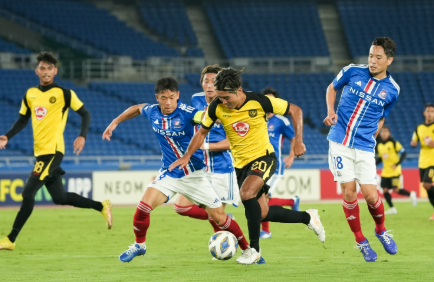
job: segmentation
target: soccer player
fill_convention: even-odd
[[[376,159],[376,164],[383,162],[383,169],[381,173],[381,186],[383,190],[384,196],[390,208],[385,214],[397,214],[397,210],[392,203],[392,197],[388,191],[391,190],[398,194],[408,196],[411,198],[414,206],[417,206],[417,201],[416,192],[410,192],[404,188],[400,188],[400,177],[402,172],[401,165],[407,154],[403,146],[391,136],[390,130],[387,125],[384,124],[380,132],[380,137],[376,146],[376,150],[378,155]]]
[[[183,104],[179,99],[178,84],[174,78],[166,77],[157,81],[155,88],[156,98],[159,104],[141,104],[130,107],[112,122],[103,133],[103,139],[110,140],[112,133],[121,122],[144,114],[150,121],[159,141],[163,156],[163,164],[159,174],[148,186],[136,210],[133,221],[133,227],[136,239],[129,249],[121,254],[119,258],[122,262],[129,262],[136,256],[144,255],[147,251],[145,241],[150,222],[150,213],[157,207],[163,204],[178,193],[183,195],[191,202],[202,206],[219,227],[230,232],[235,235],[242,250],[248,251],[250,247],[237,223],[225,213],[221,202],[206,174],[202,151],[197,151],[183,169],[167,170],[170,164],[184,155],[194,132],[195,121],[199,122],[203,113],[192,107]]]
[[[233,160],[230,150],[230,145],[225,132],[221,124],[214,124],[210,132],[207,136],[201,148],[203,150],[206,167],[205,170],[210,178],[213,186],[219,196],[224,207],[227,204],[238,206],[239,198],[239,190],[233,164]],[[204,91],[193,95],[191,103],[193,107],[201,111],[205,111],[208,106],[217,96],[214,86],[214,80],[216,75],[222,68],[217,65],[209,65],[203,69],[200,80],[200,82]],[[174,208],[177,213],[184,216],[188,216],[192,218],[204,220],[209,220],[215,232],[223,231],[208,215],[205,210],[194,204],[182,195],[178,195]],[[196,130],[200,126],[196,125]]]
[[[4,149],[8,142],[27,125],[28,121],[32,120],[34,140],[34,151],[36,162],[24,188],[22,194],[23,199],[21,207],[15,219],[12,230],[7,237],[0,240],[0,250],[14,250],[17,236],[32,213],[35,202],[35,195],[44,184],[56,205],[69,205],[82,208],[89,208],[99,211],[105,219],[109,230],[112,226],[112,215],[109,201],[99,202],[85,198],[75,193],[65,192],[62,182],[62,175],[66,173],[60,166],[65,150],[63,134],[69,109],[70,107],[82,117],[81,130],[80,134],[74,142],[74,153],[80,154],[83,149],[90,123],[90,114],[73,90],[63,88],[54,82],[54,78],[58,70],[56,66],[58,62],[57,58],[50,52],[41,52],[37,57],[37,66],[35,71],[40,80],[40,84],[27,90],[22,101],[19,118],[5,135],[0,136],[0,149]]]
[[[434,164],[434,104],[426,104],[423,114],[425,118],[425,123],[418,125],[412,136],[411,146],[416,147],[419,140],[421,144],[421,147],[419,159],[419,163],[420,177],[423,187],[427,190],[428,197],[430,202],[434,207]],[[434,215],[429,220],[434,220]]]
[[[375,234],[389,254],[397,254],[397,247],[390,234],[386,231],[385,224],[384,207],[377,191],[375,156],[375,140],[384,122],[399,95],[399,86],[387,71],[387,67],[392,63],[396,48],[394,41],[387,37],[379,37],[374,39],[370,48],[368,60],[369,65],[357,65],[351,64],[343,68],[328,87],[326,96],[328,115],[324,120],[324,124],[331,127],[328,137],[329,143],[329,167],[334,176],[334,180],[341,183],[343,198],[343,207],[346,219],[355,237],[357,244],[367,262],[372,262],[377,259],[377,255],[370,245],[368,241],[362,233],[357,198],[356,181],[360,184],[362,193],[368,205],[369,210],[376,224]],[[337,90],[344,88],[336,113],[334,108]]]
[[[201,126],[192,139],[183,157],[171,164],[169,170],[174,171],[178,168],[185,169],[196,151],[200,148],[213,125],[219,119],[224,128],[229,140],[234,158],[234,162],[241,198],[244,205],[248,225],[251,248],[244,251],[242,256],[237,259],[238,263],[244,264],[256,262],[261,258],[259,244],[260,226],[261,220],[286,223],[303,223],[316,233],[322,243],[325,239],[324,229],[319,219],[318,211],[313,209],[303,212],[289,210],[279,206],[268,206],[265,196],[268,192],[268,188],[265,184],[275,172],[277,164],[277,159],[267,133],[266,113],[289,114],[293,117],[296,132],[294,149],[296,157],[304,154],[306,150],[302,138],[303,115],[300,108],[283,100],[265,96],[259,93],[245,92],[241,87],[242,81],[240,71],[229,68],[225,68],[216,75],[214,83],[218,98],[212,101],[208,108],[202,121]]]
[[[268,194],[268,205],[290,206],[294,210],[299,211],[299,198],[296,196],[290,199],[276,198],[272,197],[272,194],[283,177],[284,173],[284,168],[290,168],[294,160],[294,140],[295,134],[294,129],[289,119],[281,115],[276,115],[272,113],[267,113],[267,120],[268,134],[272,145],[276,154],[277,161],[278,163],[276,173],[268,180],[267,185],[270,186]],[[260,239],[266,239],[271,238],[271,234],[268,221],[262,221],[262,229],[260,233]],[[284,137],[291,141],[291,147],[289,156],[284,159],[281,151]],[[279,93],[274,89],[269,87],[262,90],[261,93],[270,97],[280,98]]]

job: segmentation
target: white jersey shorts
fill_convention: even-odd
[[[328,158],[330,171],[334,174],[334,180],[343,183],[350,182],[355,180],[360,184],[370,184],[377,185],[376,175],[377,176],[376,170],[375,153],[348,147],[333,141],[329,141],[329,154]]]
[[[270,198],[272,194],[277,187],[279,182],[283,179],[283,175],[278,174],[274,173],[271,178],[266,183],[269,187],[270,185],[269,192],[268,191]]]
[[[239,201],[239,189],[238,185],[235,171],[228,173],[207,173],[211,181],[212,185],[217,193],[222,203],[235,205],[233,206],[238,207]]]
[[[204,205],[210,208],[219,208],[222,204],[220,197],[214,188],[206,172],[199,170],[181,178],[175,178],[168,176],[163,172],[158,175],[155,180],[150,183],[147,187],[151,187],[157,189],[167,196],[167,202],[178,193],[183,195],[192,202],[199,205]]]

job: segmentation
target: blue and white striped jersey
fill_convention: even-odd
[[[214,151],[204,150],[204,157],[207,168],[206,171],[208,172],[221,173],[229,173],[234,171],[232,155],[230,150],[224,151]],[[216,143],[225,139],[226,137],[226,132],[221,124],[214,123],[214,124],[209,133],[205,139],[207,143]],[[194,108],[205,111],[208,106],[205,97],[205,93],[201,92],[193,95],[192,98],[191,103]],[[197,125],[197,129],[198,129],[200,125]]]
[[[334,141],[349,147],[371,152],[374,152],[376,143],[375,136],[380,118],[388,116],[391,109],[397,100],[400,89],[398,85],[393,79],[391,75],[387,71],[387,77],[380,80],[373,78],[369,71],[368,65],[357,65],[351,64],[341,70],[341,71],[333,81],[334,88],[338,90],[343,88],[341,98],[336,112],[338,116],[337,124],[332,126],[328,135],[328,140]]]
[[[170,115],[163,115],[158,104],[148,104],[143,107],[142,112],[150,121],[153,129],[157,136],[163,156],[162,159],[163,165],[159,172],[172,177],[179,178],[188,175],[197,170],[202,170],[205,166],[203,159],[203,154],[202,150],[197,150],[192,156],[187,166],[183,169],[176,168],[171,172],[168,171],[168,167],[175,161],[183,156],[194,134],[194,127],[196,124],[194,121],[194,116],[198,110],[183,103],[179,100],[177,109]]]
[[[281,151],[284,137],[288,138],[290,142],[290,140],[295,137],[294,129],[288,118],[280,115],[275,115],[268,120],[267,125],[269,137],[271,144],[273,145],[278,162],[277,168],[275,173],[279,175],[284,175],[284,168],[283,155]]]

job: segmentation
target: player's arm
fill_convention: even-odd
[[[376,139],[378,135],[382,128],[384,124],[385,118],[380,118],[380,120],[378,122],[378,128],[374,136]]]
[[[283,159],[283,160],[285,164],[285,168],[290,168],[292,166],[294,159],[295,156],[294,151],[295,138],[292,138],[291,141],[291,145],[290,152],[289,156]]]
[[[327,116],[324,120],[323,123],[328,126],[330,126],[336,124],[338,117],[335,111],[334,107],[338,90],[334,87],[333,83],[331,83],[328,87],[326,93],[327,114]]]
[[[291,115],[293,122],[293,126],[295,131],[294,144],[294,154],[298,157],[302,155],[306,152],[306,148],[303,142],[303,113],[300,107],[299,107],[294,104],[289,104],[289,107],[286,114]]]
[[[417,129],[416,127],[416,129],[413,133],[412,138],[410,144],[412,147],[416,147],[418,143],[419,137],[418,139]]]
[[[397,153],[398,153],[400,157],[398,162],[395,165],[397,166],[401,164],[405,159],[407,155],[407,152],[406,152],[404,147],[397,141],[395,144],[395,148]]]
[[[113,120],[103,133],[102,137],[103,141],[105,139],[109,141],[110,141],[110,137],[112,136],[112,133],[118,125],[120,123],[138,116],[142,114],[144,106],[148,103],[144,103],[142,104],[135,105],[130,107],[126,110],[123,113]]]
[[[0,136],[0,149],[5,149],[5,147],[10,139],[20,132],[20,131],[26,127],[31,116],[30,108],[29,107],[27,103],[26,94],[28,93],[26,93],[22,101],[18,119],[17,120],[13,125],[9,131],[4,135]]]
[[[218,142],[212,143],[208,143],[204,142],[200,149],[204,150],[217,151],[225,151],[230,149],[230,143],[227,137],[225,139]]]

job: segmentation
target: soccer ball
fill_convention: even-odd
[[[220,231],[214,234],[213,234],[209,241],[209,250],[212,256],[220,260],[227,260],[231,258],[236,254],[238,247],[238,242],[235,236],[231,233],[227,231]]]

